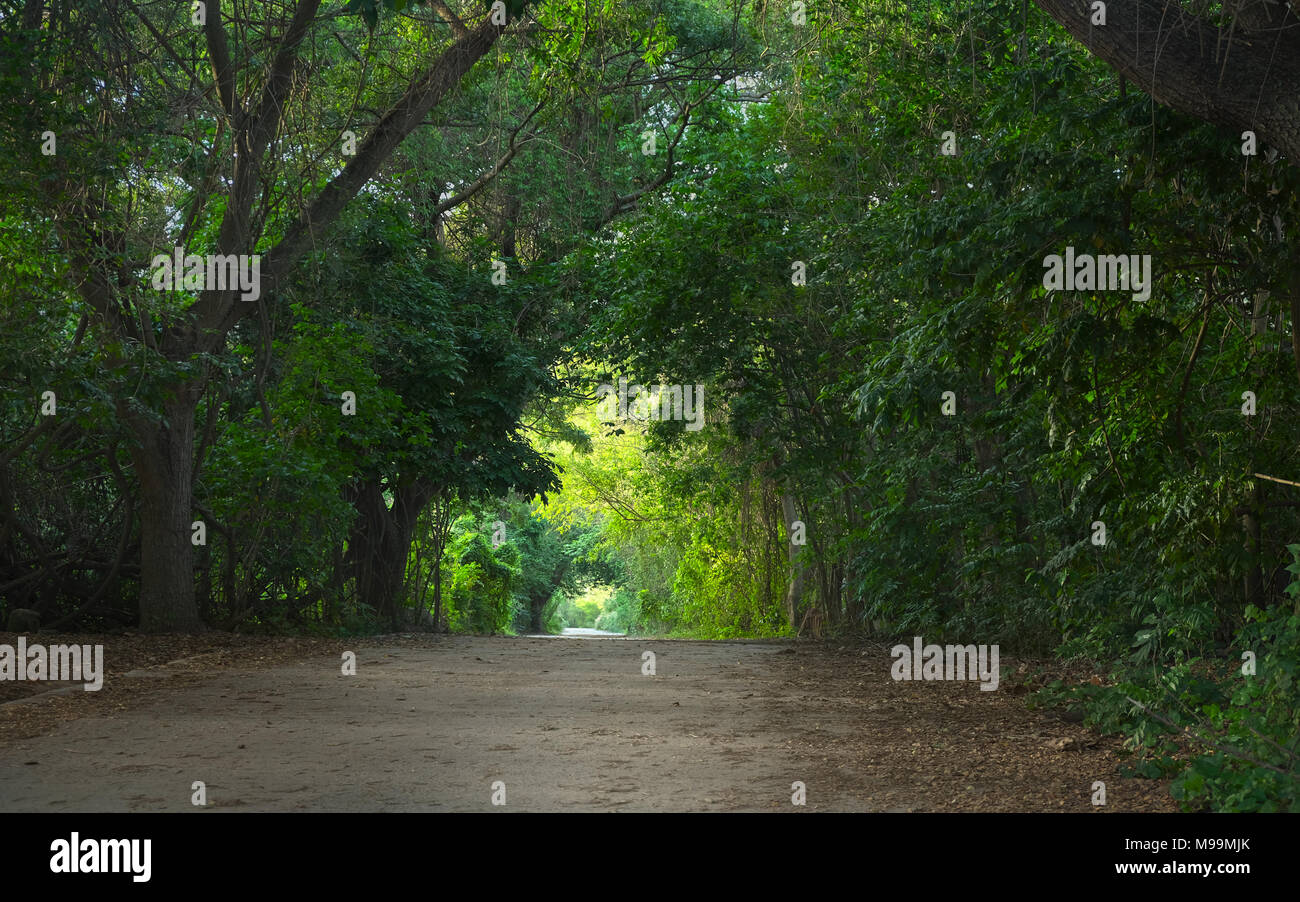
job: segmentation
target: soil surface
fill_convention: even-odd
[[[1006,677],[996,692],[980,692],[978,683],[894,682],[888,648],[801,642],[703,642],[614,638],[371,637],[361,642],[214,635],[160,644],[157,637],[41,637],[40,642],[104,643],[106,676],[103,690],[31,697],[0,705],[0,811],[1051,811],[1176,811],[1164,782],[1120,777],[1119,745],[1051,712],[1026,709],[1024,688]],[[192,805],[193,781],[206,784],[206,808]],[[342,652],[356,653],[356,675],[342,674]],[[1091,804],[1096,780],[1106,782],[1106,805]],[[796,781],[804,785],[806,805],[792,804]],[[646,651],[654,653],[654,675],[643,675]]]

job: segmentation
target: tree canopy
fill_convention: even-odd
[[[573,625],[696,637],[827,635],[995,643],[1027,654],[1090,662],[1110,675],[1101,685],[1039,687],[1033,703],[1070,705],[1129,740],[1137,773],[1175,776],[1174,793],[1190,807],[1273,811],[1297,804],[1300,628],[1300,178],[1300,25],[1293,2],[752,2],[740,0],[541,0],[533,2],[25,0],[0,4],[0,223],[0,597],[52,624],[97,628],[365,631],[416,625],[475,632],[543,632]]]

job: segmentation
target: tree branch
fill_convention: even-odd
[[[420,125],[431,109],[448,95],[477,61],[487,53],[504,30],[487,17],[480,25],[447,48],[381,119],[339,174],[319,193],[286,231],[280,242],[266,255],[261,268],[262,296],[272,293],[296,263],[336,220],[345,206],[377,171],[409,133]],[[211,352],[218,349],[229,329],[254,306],[236,301],[235,292],[205,292],[199,317],[200,349]],[[319,0],[304,0],[303,6],[317,6]],[[223,221],[223,236],[228,222]]]
[[[221,19],[220,0],[208,0],[209,8],[205,18],[204,31],[221,108],[230,116],[234,116],[236,111],[235,78],[225,34]]]
[[[490,182],[506,168],[521,147],[533,138],[532,134],[522,142],[517,142],[517,137],[522,129],[546,103],[548,98],[544,97],[512,132],[508,140],[508,149],[490,169],[481,174],[475,181],[451,197],[439,203],[435,208],[432,215],[438,217],[467,201]]]
[[[431,5],[435,12],[448,23],[454,35],[458,38],[464,38],[469,34],[469,30],[455,13],[443,0],[432,0]]]

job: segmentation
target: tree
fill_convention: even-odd
[[[20,29],[6,22],[6,49],[62,64],[71,83],[59,83],[33,65],[25,99],[42,107],[71,90],[100,95],[101,111],[114,123],[105,143],[118,139],[141,161],[157,151],[157,138],[127,138],[135,128],[148,134],[149,119],[175,117],[201,124],[210,156],[188,200],[162,201],[185,221],[175,241],[191,253],[194,228],[204,215],[216,217],[213,254],[238,256],[264,249],[260,293],[271,295],[313,243],[320,240],[350,200],[507,29],[489,17],[439,49],[360,141],[356,153],[334,176],[287,214],[279,235],[266,235],[268,208],[275,204],[287,117],[301,93],[306,61],[300,57],[321,21],[319,0],[299,0],[286,17],[264,7],[240,22],[224,11],[220,0],[209,0],[202,28],[204,51],[182,59],[175,46],[189,25],[188,12],[156,21],[128,3],[50,5],[28,0]],[[103,342],[138,346],[152,358],[156,405],[142,406],[122,398],[118,412],[135,437],[132,456],[139,482],[142,547],[140,598],[141,627],[148,631],[195,630],[201,627],[194,591],[191,523],[196,408],[212,374],[209,358],[221,352],[233,326],[260,309],[227,286],[204,286],[190,305],[143,304],[133,276],[143,243],[169,245],[158,234],[140,235],[129,221],[128,206],[110,211],[122,174],[87,171],[69,163],[70,150],[90,138],[88,118],[62,137],[65,153],[32,161],[85,302],[96,316]],[[108,76],[98,92],[91,72],[66,61],[90,48]],[[164,59],[147,85],[133,62],[135,55]],[[210,88],[197,94],[202,63],[210,68]]]

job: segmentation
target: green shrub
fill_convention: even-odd
[[[484,634],[504,633],[509,629],[515,614],[514,589],[519,573],[515,560],[517,554],[510,546],[503,545],[495,551],[484,537],[477,533],[467,533],[458,537],[449,545],[444,560],[444,582],[448,623],[451,631]]]

